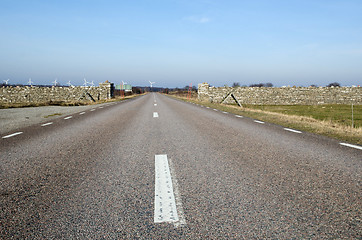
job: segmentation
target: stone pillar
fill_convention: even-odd
[[[103,83],[99,83],[99,85],[101,88],[106,89],[106,94],[105,99],[110,99],[114,97],[114,83],[107,82],[109,81],[107,79],[107,81]]]
[[[202,83],[198,84],[198,100],[200,101],[204,101],[209,100],[209,84],[205,82],[206,83]]]

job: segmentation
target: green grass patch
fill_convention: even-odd
[[[352,126],[352,109],[351,105],[333,104],[335,105],[243,105],[244,107],[252,109],[257,109],[265,111],[274,112],[290,115],[305,116],[324,121],[330,121],[339,124],[347,126]],[[356,129],[362,127],[362,105],[353,105],[353,124]]]

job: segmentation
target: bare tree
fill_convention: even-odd
[[[238,82],[234,82],[232,86],[233,87],[240,87],[240,83]]]
[[[340,87],[340,84],[338,82],[335,82],[328,84],[327,87]]]

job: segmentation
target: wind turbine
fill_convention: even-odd
[[[6,84],[7,86],[10,79],[6,79],[8,80],[2,80],[5,82],[5,86]]]
[[[90,83],[93,88],[94,86],[94,82],[93,79]]]
[[[28,85],[32,86],[33,82],[32,83],[31,78],[29,78]]]
[[[86,78],[84,78],[84,85],[83,83],[84,87],[87,87],[87,83],[88,83],[86,80]]]
[[[69,86],[73,86],[69,80],[67,83]]]
[[[57,83],[57,78],[51,83],[54,83],[54,86],[57,86],[58,82]]]
[[[153,82],[149,81],[150,85],[150,86],[152,89],[152,85],[156,82]]]

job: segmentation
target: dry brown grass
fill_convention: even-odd
[[[30,107],[51,106],[76,106],[93,105],[110,102],[120,101],[128,99],[133,98],[140,95],[131,95],[123,98],[119,97],[116,97],[111,99],[101,100],[94,102],[89,100],[69,101],[52,101],[37,103],[1,103],[0,105],[0,109],[11,108],[19,108]]]

